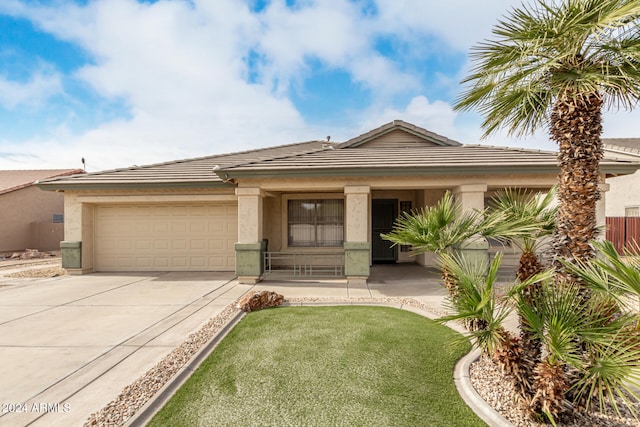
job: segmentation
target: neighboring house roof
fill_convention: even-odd
[[[44,189],[51,190],[60,189],[150,187],[158,186],[173,187],[232,186],[234,178],[251,177],[340,176],[366,175],[370,176],[501,173],[558,173],[557,152],[481,145],[465,145],[403,121],[396,120],[340,144],[323,141],[314,141],[163,163],[145,166],[140,166],[43,181],[38,185]],[[602,171],[607,174],[629,174],[640,168],[640,163],[631,159],[617,158],[608,153],[601,163]]]
[[[43,179],[67,176],[77,174],[82,174],[85,172],[81,169],[44,169],[42,170],[0,170],[0,194],[3,194],[11,192],[34,185],[35,182]]]
[[[602,141],[604,150],[614,153],[619,153],[632,156],[640,156],[640,138],[602,138],[601,141]]]

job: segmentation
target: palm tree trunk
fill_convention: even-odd
[[[564,94],[560,94],[552,110],[550,131],[551,138],[559,144],[558,161],[560,169],[557,197],[559,202],[556,231],[552,243],[555,256],[554,267],[560,277],[569,278],[557,258],[563,258],[570,261],[586,261],[595,255],[589,242],[597,236],[596,203],[600,198],[598,186],[600,178],[599,162],[603,156],[602,144],[600,138],[602,130],[602,120],[601,116],[602,100],[599,93],[583,94],[575,94],[568,90]]]
[[[588,261],[596,255],[590,243],[597,235],[596,205],[601,196],[598,186],[600,182],[600,161],[603,156],[602,143],[600,137],[602,130],[602,99],[599,93],[573,93],[570,89],[559,95],[552,109],[550,130],[551,138],[559,144],[558,161],[560,170],[557,195],[559,204],[556,229],[552,239],[556,285],[560,286],[569,281],[579,283],[579,279],[568,272],[560,260],[565,260],[572,263]],[[565,399],[571,387],[571,380],[562,374],[566,368],[563,364],[553,365],[543,362],[536,366],[537,376],[534,386],[537,392],[532,401],[532,410],[550,413],[555,417],[568,409]],[[589,292],[584,288],[580,297],[584,300],[591,298]]]
[[[534,388],[535,376],[535,366],[541,361],[542,349],[542,344],[540,339],[536,338],[534,333],[530,331],[529,324],[523,316],[519,315],[520,342],[519,344],[524,355],[520,368],[522,374],[519,380],[518,388],[524,401],[528,404],[533,398],[535,392]],[[518,280],[522,282],[543,271],[544,267],[535,253],[525,250],[521,255],[516,275]],[[542,291],[540,283],[536,283],[526,287],[522,292],[522,296],[529,305],[533,306],[538,299]]]

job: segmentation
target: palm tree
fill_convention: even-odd
[[[549,281],[542,283],[543,290],[532,304],[522,298],[516,289],[512,292],[518,313],[526,318],[531,332],[542,341],[544,358],[537,363],[534,369],[533,396],[526,396],[528,408],[533,414],[544,414],[552,421],[574,409],[589,409],[596,401],[602,412],[606,401],[616,408],[620,400],[632,410],[640,399],[637,392],[640,382],[640,349],[637,332],[634,328],[636,318],[631,314],[602,308],[616,305],[609,293],[596,293],[593,298],[581,299],[582,286],[570,282],[559,288]],[[605,282],[585,284],[599,288],[607,286]],[[581,267],[570,264],[577,274]]]
[[[556,193],[556,186],[544,194],[535,194],[529,191],[509,188],[497,192],[490,202],[490,210],[506,216],[510,222],[524,221],[529,220],[540,224],[539,228],[528,234],[509,239],[509,241],[520,249],[521,253],[516,274],[518,281],[522,283],[539,273],[543,272],[545,268],[538,256],[537,252],[546,242],[546,238],[552,234],[555,228],[557,211],[557,207],[553,204]],[[515,386],[520,389],[522,394],[528,398],[533,396],[533,387],[535,375],[534,368],[541,359],[542,353],[542,343],[531,330],[525,317],[518,315],[520,335],[520,341],[512,341],[511,348],[518,348],[518,352],[524,353],[527,357],[520,357],[521,363],[518,369],[519,378]],[[528,286],[520,287],[520,297],[526,300],[531,305],[537,300],[537,296],[542,290],[541,283],[533,281]],[[510,350],[513,354],[517,350]]]
[[[507,215],[496,211],[490,215],[485,211],[463,211],[451,192],[447,191],[439,202],[433,206],[427,206],[404,214],[397,219],[391,232],[380,236],[384,239],[390,241],[397,245],[411,245],[413,255],[432,252],[439,256],[449,251],[463,243],[479,236],[495,238],[499,240],[516,239],[535,232],[541,226],[538,222],[529,218],[507,218]],[[457,283],[445,266],[442,270],[442,279],[451,297],[455,297],[457,293]]]
[[[597,236],[596,217],[596,202],[601,198],[598,187],[601,177],[599,162],[603,155],[600,137],[602,130],[602,108],[609,106],[632,108],[640,97],[640,3],[636,0],[536,0],[533,5],[513,9],[510,15],[493,29],[495,39],[481,43],[471,51],[475,67],[463,83],[471,84],[456,101],[456,110],[477,109],[484,117],[485,137],[502,128],[512,135],[532,134],[540,128],[547,128],[552,139],[558,144],[559,182],[558,192],[559,210],[552,244],[557,258],[582,261],[594,256],[590,241]],[[556,271],[562,276],[565,270],[560,262],[555,262]]]
[[[461,216],[461,209],[451,192],[447,191],[439,202],[433,206],[427,206],[412,212],[406,212],[397,219],[393,229],[390,233],[381,235],[383,239],[390,241],[397,245],[410,245],[412,249],[412,255],[416,255],[429,252],[439,255],[466,240],[477,234],[477,225],[482,218],[476,212],[469,212]],[[455,297],[457,290],[457,285],[446,269],[442,269],[442,278],[450,296]]]
[[[571,282],[557,288],[552,281],[552,270],[545,270],[513,286],[506,297],[510,302],[500,301],[494,289],[501,253],[491,263],[472,261],[458,254],[445,252],[441,256],[442,262],[459,286],[457,299],[449,299],[449,307],[453,314],[442,317],[437,321],[446,322],[460,320],[466,323],[482,323],[485,327],[472,330],[473,344],[498,364],[515,386],[520,403],[536,418],[545,417],[553,423],[561,416],[574,410],[585,410],[597,405],[602,412],[606,401],[615,407],[620,401],[632,411],[640,398],[640,341],[636,324],[637,317],[635,313],[601,309],[623,303],[631,295],[637,294],[637,286],[621,285],[620,279],[630,274],[639,277],[629,265],[616,263],[616,258],[605,252],[602,259],[594,259],[580,265],[570,264],[573,274],[586,277],[585,285],[594,291],[591,299],[581,299],[582,286]],[[513,310],[526,319],[527,330],[543,345],[542,357],[534,361],[522,347],[521,340],[505,327],[505,321]],[[523,297],[522,289],[531,286],[535,282],[542,290],[531,297]]]

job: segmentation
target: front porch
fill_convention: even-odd
[[[235,246],[236,256],[236,272],[241,283],[252,284],[268,278],[285,274],[294,278],[343,277],[352,284],[365,284],[372,279],[371,267],[377,263],[416,263],[425,267],[435,267],[433,254],[421,254],[414,257],[409,246],[394,246],[379,236],[391,231],[397,218],[404,213],[419,207],[434,205],[450,190],[455,196],[463,210],[482,209],[489,190],[487,184],[472,184],[425,187],[424,179],[419,188],[417,182],[408,183],[406,179],[396,183],[389,179],[382,182],[371,182],[376,186],[333,182],[331,187],[304,189],[305,182],[294,181],[262,183],[261,187],[238,187],[235,192],[238,197],[238,242]]]
[[[281,276],[267,276],[259,283],[252,290],[268,290],[277,292],[288,298],[308,298],[320,301],[325,298],[354,298],[359,299],[382,298],[414,298],[424,303],[439,308],[448,293],[442,284],[439,270],[432,267],[425,267],[415,263],[399,263],[397,264],[375,264],[370,268],[371,274],[366,282],[358,283],[351,282],[345,277],[337,277],[325,276],[319,277]],[[510,283],[515,276],[515,266],[508,264],[501,267],[499,271],[498,280],[502,283]]]

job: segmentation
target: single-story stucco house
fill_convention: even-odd
[[[465,209],[482,208],[495,191],[507,187],[546,190],[556,183],[558,171],[555,152],[476,145],[465,145],[401,120],[396,120],[342,143],[315,141],[101,172],[44,181],[38,185],[44,190],[63,191],[65,200],[65,237],[62,243],[63,266],[73,273],[87,273],[99,271],[235,271],[243,284],[259,281],[266,269],[294,264],[299,274],[328,268],[351,281],[367,280],[372,263],[413,261],[428,266],[433,260],[428,254],[412,257],[407,248],[394,247],[380,238],[380,233],[389,231],[400,212],[436,203],[449,189]],[[602,163],[603,177],[634,173],[640,164],[630,160],[605,159]],[[604,224],[604,204],[600,202],[600,219]]]
[[[54,170],[0,170],[0,235],[0,252],[22,251],[28,248],[42,251],[57,250],[63,237],[63,194],[49,192],[43,192],[34,185],[35,181],[54,177],[67,176],[84,172],[80,169],[53,169]]]

